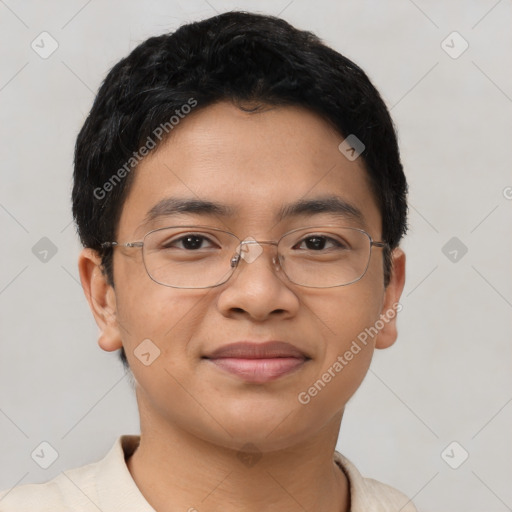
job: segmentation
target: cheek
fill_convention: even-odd
[[[143,295],[139,296],[133,289],[126,290],[124,295],[125,301],[120,301],[120,311],[123,324],[122,339],[128,361],[134,377],[140,387],[139,392],[144,393],[145,401],[162,414],[167,414],[169,408],[173,410],[189,398],[184,390],[192,388],[194,383],[193,367],[195,357],[194,346],[188,342],[193,338],[205,315],[206,300],[196,292],[190,293],[186,290],[168,288],[155,284],[155,288],[147,286]]]
[[[304,404],[310,399],[311,405],[320,415],[320,408],[333,409],[333,403],[342,408],[359,386],[367,372],[372,358],[375,340],[371,329],[379,318],[382,300],[375,283],[368,278],[336,292],[315,304],[311,302],[307,307],[316,312],[324,327],[324,349],[318,353],[317,364],[313,367],[306,385],[302,390],[304,394],[299,397],[299,402]]]
[[[368,300],[352,301],[345,301],[336,315],[332,311],[334,327],[326,345],[326,351],[321,370],[335,366],[334,370],[342,371],[347,378],[349,373],[353,377],[360,372],[365,373],[370,362],[374,347],[374,337],[369,335],[370,329],[379,317],[379,307]],[[340,363],[344,368],[339,367],[336,362]]]
[[[144,340],[150,339],[160,351],[159,360],[168,362],[182,359],[187,356],[187,344],[201,320],[205,315],[205,311],[208,301],[204,290],[182,290],[160,285],[152,281],[144,272],[142,276],[130,274],[130,278],[118,280],[119,285],[116,289],[117,307],[117,314],[120,322],[122,339],[128,358]]]
[[[379,286],[376,281],[383,276],[376,274],[368,273],[361,280],[346,287],[341,287],[330,296],[321,301],[322,303],[311,307],[314,311],[322,312],[322,319],[329,328],[327,332],[329,338],[326,347],[330,353],[343,351],[366,329],[375,324],[379,318],[383,301],[383,286]]]

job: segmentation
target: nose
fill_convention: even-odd
[[[277,253],[277,242],[257,241],[250,236],[241,243],[231,261],[231,265],[235,268],[230,280],[224,286],[218,298],[218,306],[222,314],[229,317],[240,316],[248,316],[257,321],[262,321],[272,317],[278,316],[282,319],[291,317],[296,314],[299,306],[299,300],[281,269]]]

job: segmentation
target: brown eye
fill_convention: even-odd
[[[202,235],[190,233],[180,237],[165,241],[161,247],[164,249],[172,249],[170,248],[184,249],[188,251],[192,251],[212,247],[213,245],[212,241],[206,237]]]
[[[334,239],[330,237],[317,235],[313,235],[305,238],[293,247],[293,249],[302,249],[316,251],[322,251],[322,250],[335,248],[340,249],[348,248],[347,246],[339,241]]]

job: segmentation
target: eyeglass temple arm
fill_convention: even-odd
[[[101,248],[106,248],[118,246],[121,247],[141,247],[143,246],[143,242],[129,242],[124,244],[120,244],[117,242],[105,242],[101,243]]]

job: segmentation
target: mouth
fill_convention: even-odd
[[[222,371],[230,373],[248,382],[255,383],[263,383],[272,381],[296,371],[303,367],[311,358],[297,348],[288,343],[277,341],[263,343],[245,342],[239,342],[221,347],[203,358]]]

